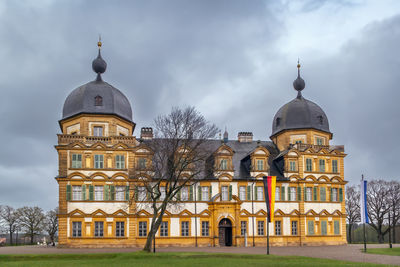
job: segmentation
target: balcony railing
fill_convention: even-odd
[[[72,143],[79,142],[86,144],[102,143],[108,145],[114,145],[118,143],[122,143],[128,145],[135,145],[137,141],[135,137],[133,136],[110,136],[106,137],[98,136],[90,136],[78,135],[62,134],[58,134],[58,144],[60,145],[64,145]]]
[[[344,152],[344,146],[338,146],[320,145],[307,144],[301,143],[296,143],[298,144],[294,144],[293,147],[298,149],[300,150],[304,150],[310,148],[314,148],[312,149],[319,151],[317,150],[323,149],[334,150],[338,150]]]

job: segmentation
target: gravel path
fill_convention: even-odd
[[[270,247],[270,253],[276,255],[291,255],[313,257],[358,262],[364,262],[395,265],[400,266],[400,256],[394,256],[370,254],[366,254],[361,252],[363,245],[346,245],[342,246],[320,246],[286,247]],[[141,248],[95,248],[97,249],[82,248],[78,249],[74,248],[61,248],[34,246],[23,246],[19,247],[0,247],[0,254],[40,254],[87,253],[107,253],[130,252],[141,250]],[[266,254],[266,247],[202,247],[198,248],[192,247],[166,247],[164,248],[157,248],[157,251],[164,252],[201,252],[224,253]],[[368,245],[369,248],[389,247],[385,244],[383,245]],[[400,244],[396,244],[395,247],[400,247]]]

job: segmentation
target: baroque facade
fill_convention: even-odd
[[[331,145],[332,134],[324,111],[316,104],[304,98],[302,94],[305,84],[300,75],[300,65],[298,65],[298,76],[293,84],[298,96],[280,108],[273,119],[271,141],[255,141],[251,132],[240,132],[235,140],[229,139],[226,131],[222,140],[207,140],[211,151],[210,156],[215,164],[213,175],[203,178],[200,182],[182,189],[180,193],[181,204],[167,211],[156,237],[157,246],[266,246],[267,225],[262,176],[277,176],[274,221],[269,226],[271,246],[301,245],[346,244],[346,233],[344,163],[344,147]],[[144,245],[151,221],[151,209],[146,207],[146,198],[137,178],[137,172],[151,169],[151,152],[145,144],[153,139],[152,128],[141,128],[140,138],[133,136],[135,125],[129,100],[117,89],[103,81],[101,74],[105,72],[107,64],[101,57],[99,44],[99,54],[92,64],[93,69],[97,74],[96,80],[79,87],[70,93],[64,104],[62,118],[59,122],[62,133],[58,135],[58,143],[55,147],[59,157],[59,172],[56,178],[59,185],[59,245],[70,247],[132,247]]]

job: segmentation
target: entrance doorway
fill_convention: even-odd
[[[232,224],[230,220],[226,218],[224,219],[222,219],[219,224],[219,245],[222,246],[232,246]]]

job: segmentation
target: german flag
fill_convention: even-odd
[[[276,176],[264,176],[263,178],[264,188],[265,202],[266,200],[268,219],[269,217],[269,222],[273,222],[274,218],[274,210],[275,200]]]

